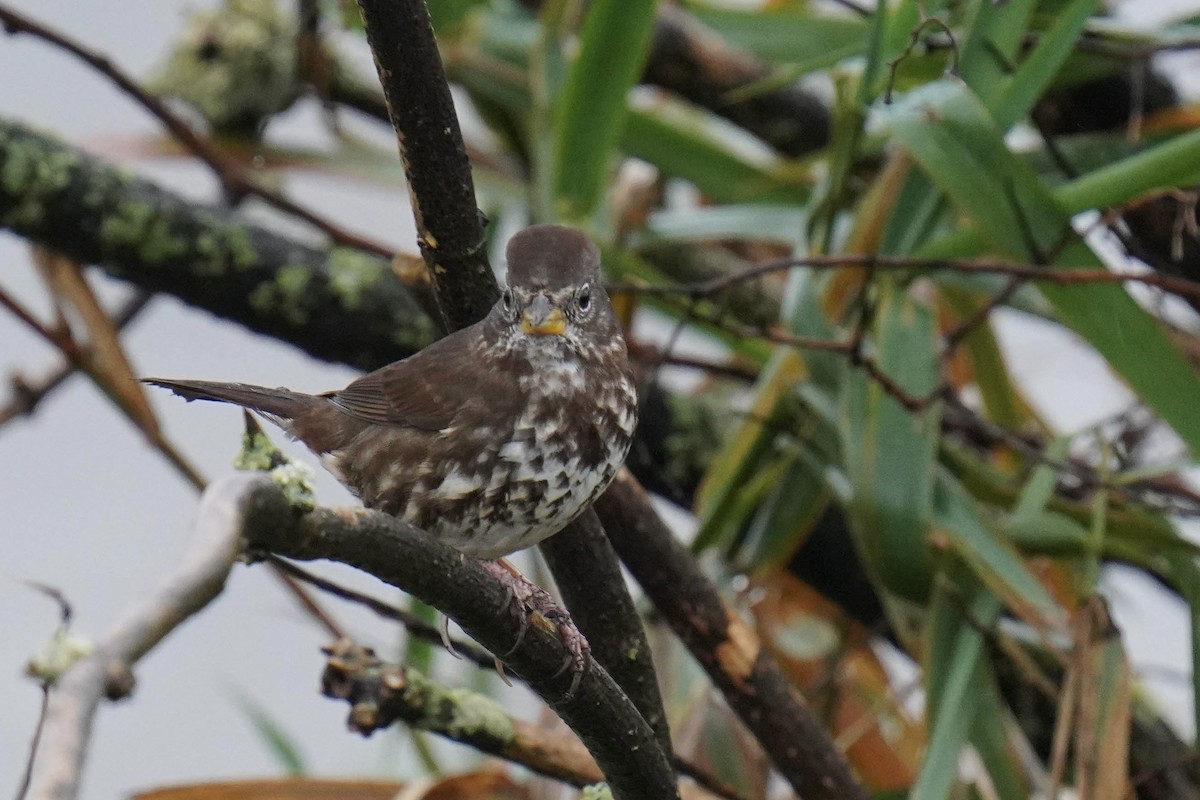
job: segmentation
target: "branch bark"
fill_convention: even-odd
[[[462,328],[485,316],[499,294],[483,244],[470,169],[424,0],[360,0],[359,5],[384,91],[412,195],[412,205],[443,316],[451,329]],[[543,547],[576,624],[588,639],[594,656],[611,674],[654,728],[664,754],[671,753],[669,734],[647,640],[620,572],[619,563],[590,510]]]
[[[77,796],[95,713],[101,699],[123,697],[132,687],[132,669],[139,659],[188,618],[202,609],[219,594],[241,548],[242,523],[248,507],[262,499],[264,486],[277,496],[280,492],[262,478],[240,474],[215,483],[204,495],[199,506],[192,541],[178,566],[163,579],[158,587],[128,610],[122,619],[97,643],[93,652],[67,669],[51,686],[41,741],[33,765],[28,796],[29,800],[70,800]]]
[[[472,174],[436,42],[424,0],[358,0],[368,40],[373,53],[407,177],[422,252],[431,275],[447,330],[458,330],[485,316],[499,296],[488,260],[481,213],[477,210]]]
[[[0,115],[0,163],[6,168],[0,186],[0,226],[82,262],[101,265],[110,274],[149,290],[165,292],[254,330],[293,342],[315,356],[370,369],[414,353],[435,339],[437,326],[384,259],[344,248],[317,249],[240,219],[226,210],[196,205],[148,181],[135,178],[50,137]]]
[[[847,761],[831,742],[824,726],[798,695],[758,641],[756,634],[726,607],[689,552],[677,543],[651,506],[648,497],[627,470],[623,470],[594,506],[621,558],[652,601],[723,694],[732,709],[755,736],[779,772],[803,800],[869,800],[869,794],[853,774]]]
[[[299,560],[330,559],[361,569],[439,609],[460,625],[470,636],[493,652],[504,654],[505,663],[529,685],[579,736],[600,767],[618,800],[661,800],[678,795],[672,766],[645,720],[605,670],[595,663],[581,678],[574,693],[569,692],[576,677],[560,668],[568,656],[555,627],[536,615],[532,621],[513,615],[508,591],[477,562],[392,516],[377,512],[321,509],[296,517],[280,492],[271,503],[254,506],[245,528],[249,548]]]

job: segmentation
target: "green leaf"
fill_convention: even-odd
[[[1100,0],[1072,0],[1062,11],[1054,16],[1054,24],[1040,35],[1035,46],[1016,70],[1005,78],[998,96],[987,104],[999,127],[1006,128],[1023,118],[1052,81],[1074,48],[1087,21],[1100,4]]]
[[[908,599],[920,601],[927,597],[932,576],[932,561],[927,539],[931,514],[936,446],[940,435],[939,410],[935,403],[922,413],[912,413],[864,371],[847,363],[844,368],[841,425],[846,472],[854,489],[848,514],[867,567],[885,587]],[[931,312],[888,280],[878,280],[880,295],[875,313],[878,366],[909,393],[919,396],[931,391],[938,381],[938,360],[934,320]]]
[[[554,181],[557,217],[577,221],[589,217],[596,207],[605,188],[611,159],[625,123],[627,93],[640,75],[653,28],[657,3],[653,0],[592,0],[582,27],[579,55],[569,67],[565,83],[555,104]]]
[[[233,698],[251,723],[281,767],[288,776],[296,777],[303,776],[306,771],[303,758],[294,739],[284,731],[274,716],[269,713],[248,695],[236,690]]]
[[[948,472],[941,475],[934,493],[935,526],[945,535],[953,549],[988,588],[1002,599],[1008,607],[1036,627],[1059,627],[1065,620],[1065,615],[1056,601],[1025,565],[1021,558],[1008,542],[991,531],[982,519],[971,498],[958,482]]]
[[[691,10],[696,17],[720,33],[721,37],[767,61],[797,66],[799,73],[825,68],[861,52],[868,34],[870,22],[863,18],[837,17],[817,14],[805,9],[790,9],[743,11],[721,8],[697,8]]]
[[[632,103],[621,140],[622,149],[628,154],[651,162],[667,175],[687,179],[719,203],[780,203],[803,204],[808,196],[811,179],[805,167],[785,162],[748,134],[709,113],[675,100],[657,97],[651,102]]]
[[[1098,268],[1100,262],[1072,231],[1070,212],[1026,165],[1007,149],[1003,137],[980,102],[957,81],[942,81],[913,93],[890,115],[889,126],[900,142],[991,242],[994,249],[1010,257],[1072,268]],[[1059,285],[1041,285],[1040,290],[1064,322],[1084,337],[1155,411],[1174,428],[1194,452],[1200,452],[1200,415],[1195,414],[1192,398],[1200,396],[1200,381],[1187,361],[1170,342],[1158,323],[1118,285],[1095,285],[1082,288]]]
[[[772,421],[796,384],[806,376],[805,366],[796,350],[789,348],[776,348],[770,362],[765,366],[757,384],[753,399],[742,424],[727,439],[712,461],[696,494],[696,514],[701,526],[692,548],[699,551],[727,538],[737,531],[765,493],[777,483],[786,465],[778,460],[764,466],[775,433]]]
[[[987,677],[982,630],[994,623],[1001,610],[1001,604],[995,596],[980,587],[972,590],[969,578],[963,575],[963,580],[952,584],[949,580],[938,582],[926,630],[928,642],[923,660],[927,678],[929,740],[920,772],[909,796],[913,800],[942,800],[948,796],[957,777],[959,756],[980,709],[981,698],[977,688]]]

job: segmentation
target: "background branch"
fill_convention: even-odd
[[[0,117],[0,162],[5,164],[5,180],[0,183],[0,226],[85,263],[97,264],[146,290],[166,292],[251,329],[295,343],[316,357],[341,361],[366,369],[412,354],[434,340],[435,324],[383,259],[342,247],[323,251],[238,218],[229,211],[190,203],[150,182],[129,175],[22,124]]]
[[[265,488],[278,496],[278,490],[262,478],[239,473],[215,483],[204,494],[199,505],[192,539],[178,566],[161,580],[159,586],[131,608],[96,645],[94,651],[74,664],[52,683],[40,746],[33,764],[28,796],[32,800],[70,800],[78,796],[80,778],[89,742],[94,714],[102,698],[117,699],[132,691],[132,667],[148,652],[179,625],[218,596],[241,547],[242,524],[247,507],[258,500]]]

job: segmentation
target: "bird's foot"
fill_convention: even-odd
[[[568,611],[547,592],[529,580],[504,559],[482,562],[485,569],[502,583],[512,598],[511,602],[519,606],[523,610],[537,613],[555,626],[568,654],[558,674],[568,669],[574,669],[574,679],[568,693],[568,698],[574,694],[589,664],[590,648],[586,639],[575,625]],[[526,613],[520,613],[522,628],[513,650],[518,647],[523,639],[528,619]]]

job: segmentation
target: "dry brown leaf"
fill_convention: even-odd
[[[292,779],[254,780],[204,783],[160,788],[134,795],[131,800],[392,800],[403,787],[400,783],[384,781],[346,780],[328,780],[298,778]]]
[[[870,646],[868,633],[862,626],[847,620],[839,609],[806,584],[783,570],[760,576],[754,584],[761,595],[753,609],[761,637],[791,682],[805,694],[818,712],[826,712],[833,737],[846,748],[846,755],[872,792],[895,791],[909,787],[915,780],[925,740],[924,729],[904,711],[892,688],[889,677]]]
[[[88,372],[150,438],[157,439],[161,436],[158,423],[121,345],[119,334],[112,320],[99,302],[87,281],[79,263],[68,257],[35,245],[32,249],[33,257],[57,304],[74,309],[87,332],[89,359]]]

